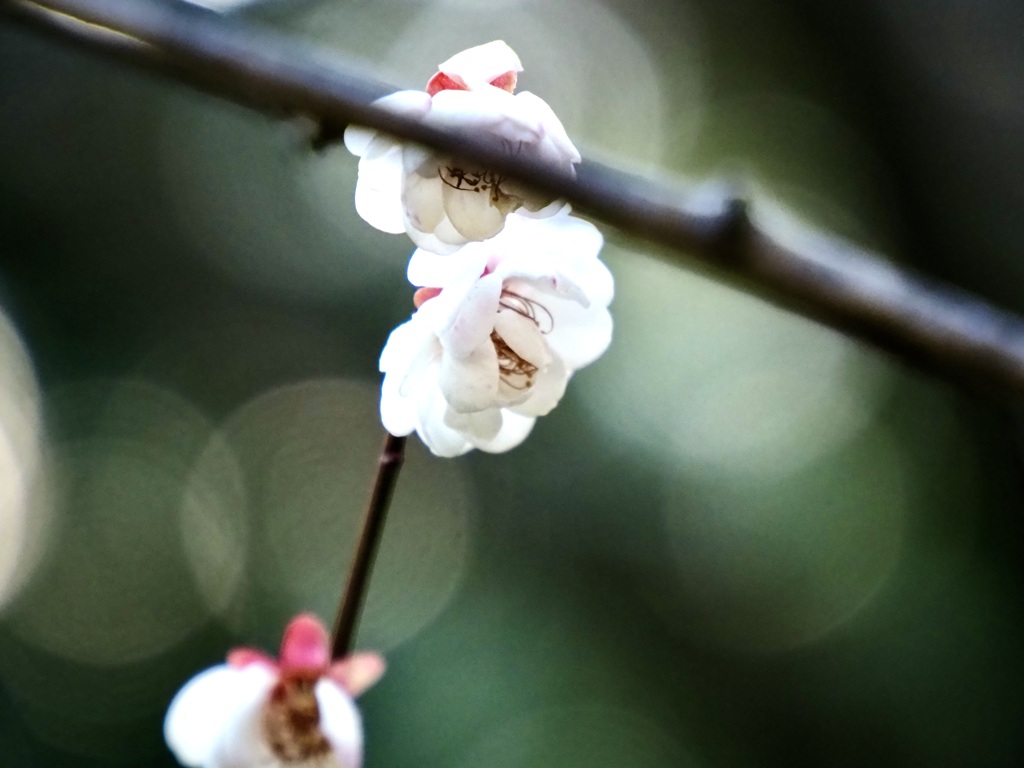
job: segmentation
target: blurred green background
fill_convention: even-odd
[[[1021,426],[1012,408],[929,378],[850,340],[695,274],[688,265],[607,229],[604,256],[617,277],[615,342],[605,357],[576,376],[563,403],[510,455],[433,459],[414,438],[386,531],[358,643],[387,652],[390,672],[363,700],[369,766],[666,768],[729,765],[1016,765],[1024,755],[1022,716]],[[332,618],[380,443],[377,358],[389,331],[413,310],[404,271],[411,244],[364,225],[351,205],[357,162],[340,147],[317,156],[304,148],[303,129],[69,49],[6,23],[0,27],[0,765],[13,766],[175,765],[159,732],[167,701],[186,679],[239,643],[275,648],[286,620],[304,609]],[[363,2],[280,0],[238,11],[364,62],[364,72],[403,87],[421,88],[439,61],[468,46],[503,37],[525,62],[519,86],[547,99],[588,158],[693,180],[722,175],[753,180],[763,201],[1024,312],[1024,13],[1018,2],[657,0],[395,0]]]

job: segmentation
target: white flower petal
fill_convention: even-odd
[[[446,217],[434,231],[430,233],[417,230],[407,224],[406,232],[417,247],[441,255],[450,255],[456,253],[466,241],[451,226]]]
[[[432,233],[444,219],[446,215],[443,199],[444,184],[438,176],[422,176],[416,173],[405,173],[402,191],[399,196],[403,209],[403,229],[410,228],[416,232]]]
[[[523,359],[539,368],[544,368],[550,362],[551,358],[544,336],[536,323],[527,317],[513,310],[503,309],[496,314],[494,321],[494,329],[510,348]]]
[[[610,273],[597,256],[604,242],[601,233],[591,223],[564,213],[538,221],[517,213],[509,217],[501,240],[491,245],[505,256],[496,271],[504,278],[519,277],[541,280],[562,276],[576,286],[569,291],[553,285],[553,291],[567,295],[577,288],[588,296],[587,301],[606,307],[613,297],[613,281]]]
[[[203,768],[278,768],[281,764],[272,751],[264,736],[263,719],[267,697],[270,693],[268,689],[261,699],[248,702],[235,719],[230,722],[216,748]]]
[[[557,199],[541,207],[530,207],[524,204],[524,207],[516,211],[516,215],[535,220],[547,218],[556,216],[560,214],[569,215],[572,209],[570,204],[561,199]]]
[[[439,128],[479,133],[482,140],[491,137],[513,141],[536,142],[541,136],[540,127],[529,109],[521,109],[514,96],[500,89],[490,88],[484,91],[444,90],[434,95],[430,111],[425,118],[425,122]]]
[[[550,143],[550,150],[542,154],[540,159],[549,159],[553,161],[564,159],[572,163],[581,162],[581,156],[569,138],[562,124],[548,104],[541,98],[530,92],[521,92],[515,95],[516,100],[524,107],[532,112],[543,126],[545,137]]]
[[[517,446],[525,440],[535,424],[535,418],[523,416],[507,410],[503,412],[502,429],[493,440],[474,442],[475,447],[489,453],[499,453],[507,451]]]
[[[505,281],[515,291],[551,312],[555,312],[565,304],[572,303],[584,308],[591,307],[590,297],[576,282],[568,278],[564,273],[549,266],[545,268],[535,265],[522,265],[516,264],[513,269],[508,270],[512,273]]]
[[[565,301],[565,306],[557,314],[557,323],[546,339],[552,351],[561,358],[570,369],[576,370],[590,364],[604,353],[611,341],[613,325],[610,313],[605,308],[594,308],[586,309]]]
[[[242,669],[221,665],[208,669],[190,680],[171,701],[164,723],[164,739],[179,761],[186,766],[209,766],[226,734],[233,730],[253,706],[260,708],[276,678],[275,671],[258,664],[252,664]]]
[[[455,430],[464,435],[472,442],[487,442],[496,438],[501,429],[503,421],[501,409],[491,408],[473,413],[459,413],[449,408],[445,415],[445,424]]]
[[[422,425],[417,429],[421,439],[434,455],[443,458],[452,458],[463,455],[473,448],[473,445],[469,442],[458,432],[449,428],[440,421],[435,420],[428,425]]]
[[[459,251],[461,247],[469,241],[453,227],[449,218],[445,216],[431,232],[423,232],[407,226],[407,233],[417,247],[442,255],[450,255]]]
[[[532,397],[532,387],[525,376],[503,376],[499,378],[498,403],[504,410],[520,404]]]
[[[403,170],[405,169],[404,150],[395,154],[394,150],[402,150],[402,144],[388,136],[380,134],[376,134],[368,144],[361,157],[363,161],[362,165],[365,169],[371,163],[378,161],[389,155],[397,159]]]
[[[403,167],[406,174],[414,174],[424,178],[439,178],[439,171],[442,161],[432,150],[416,145],[406,145],[403,155]]]
[[[332,747],[338,768],[359,768],[362,759],[363,743],[362,725],[359,712],[352,700],[338,685],[327,679],[320,679],[315,685],[315,694],[320,713],[320,730]]]
[[[395,375],[387,374],[382,384],[382,392],[380,404],[380,413],[383,426],[391,434],[397,436],[406,436],[416,429],[417,421],[417,412],[415,400],[402,395],[401,390],[403,380]]]
[[[415,376],[434,358],[440,353],[440,345],[428,322],[424,322],[423,317],[426,313],[421,310],[413,315],[410,320],[393,330],[381,354],[379,368],[383,373],[394,374],[400,378]]]
[[[420,381],[440,351],[440,345],[427,323],[410,320],[392,331],[381,355],[379,369],[385,373],[380,406],[382,422],[386,430],[396,436],[408,435],[415,429],[418,422],[416,395],[424,385]]]
[[[443,256],[419,247],[412,255],[407,270],[407,277],[411,285],[444,288],[462,276],[469,274],[481,275],[488,264],[485,251],[468,246],[449,256]]]
[[[555,357],[545,370],[541,371],[536,374],[529,398],[516,405],[509,407],[512,413],[528,417],[546,416],[559,402],[564,394],[570,376],[570,372],[559,358]]]
[[[375,106],[388,110],[394,113],[414,117],[424,117],[431,109],[431,100],[429,95],[421,91],[407,90],[397,92],[381,98],[374,102]],[[380,135],[377,131],[360,126],[349,126],[344,133],[344,143],[347,149],[353,154],[361,157],[366,153],[371,142]],[[396,143],[394,139],[386,139],[392,143]]]
[[[556,285],[556,290],[568,298],[571,298],[581,305],[602,308],[608,307],[614,296],[614,280],[611,273],[605,264],[595,256],[580,254],[571,254],[561,259],[560,272],[567,285],[572,285],[586,297],[586,301],[581,301],[574,296],[572,290],[562,291]]]
[[[344,143],[349,152],[354,155],[361,157],[373,139],[377,137],[378,133],[376,130],[359,126],[352,125],[346,128],[344,132]]]
[[[358,214],[373,227],[392,234],[398,234],[405,231],[405,211],[402,201],[403,169],[402,164],[402,146],[378,136],[368,144],[367,155],[360,160],[355,195],[355,206]]]
[[[394,93],[376,100],[373,105],[388,110],[394,113],[414,117],[423,117],[428,113],[431,107],[431,100],[429,95],[421,91],[407,90]],[[372,140],[378,135],[376,131],[359,126],[349,126],[344,132],[344,142],[347,149],[354,155],[363,156]]]
[[[507,214],[492,204],[490,192],[480,187],[473,189],[459,189],[443,183],[442,200],[445,212],[453,228],[467,241],[476,241],[488,239],[499,233],[504,226]]]
[[[483,410],[495,405],[498,392],[498,358],[493,344],[489,340],[475,348],[470,355],[461,358],[451,354],[443,355],[441,362],[438,383],[442,394],[452,410],[462,413],[470,413]]]
[[[565,204],[563,200],[556,200],[552,201],[550,195],[537,191],[527,183],[512,179],[504,179],[500,186],[501,192],[517,204],[516,213],[526,213],[535,218],[542,218],[556,214]]]
[[[481,346],[490,344],[489,339],[493,326],[493,318],[497,311],[502,285],[500,279],[491,274],[474,280],[451,316],[450,322],[437,333],[446,353],[456,357],[464,358],[476,351]],[[458,285],[448,288],[432,301],[446,302],[456,300],[459,294]],[[437,307],[444,307],[445,303],[439,303]]]
[[[447,215],[442,221],[434,230],[434,235],[438,241],[442,243],[446,253],[453,252],[468,242],[467,238],[455,228],[451,220]]]
[[[449,458],[463,454],[472,448],[472,444],[461,434],[446,425],[445,416],[448,406],[435,382],[432,386],[424,387],[418,398],[419,407],[417,433],[434,455]]]

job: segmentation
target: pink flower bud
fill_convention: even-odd
[[[164,724],[165,739],[179,761],[186,766],[213,768],[220,766],[257,766],[276,768],[331,758],[331,764],[345,768],[359,768],[362,758],[362,725],[353,698],[372,685],[384,672],[383,658],[373,653],[356,653],[331,664],[328,633],[316,617],[305,613],[292,620],[285,631],[278,661],[259,651],[247,648],[231,650],[227,664],[212,667],[193,678],[180,690],[171,703]]]

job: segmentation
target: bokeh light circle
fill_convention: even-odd
[[[260,604],[283,622],[299,610],[313,610],[330,621],[336,611],[376,467],[383,434],[377,415],[379,388],[366,382],[327,377],[274,388],[241,406],[225,423],[221,436],[239,460],[253,523],[252,572],[253,605]],[[391,648],[417,633],[442,611],[461,581],[469,551],[472,503],[467,479],[457,462],[434,460],[411,439],[410,454],[389,514],[359,630],[360,643],[380,649]],[[258,632],[261,624],[252,612],[240,609],[227,618],[239,631]]]
[[[483,734],[455,764],[460,768],[474,768],[481,765],[490,768],[531,768],[535,766],[573,766],[598,765],[608,768],[684,768],[698,765],[671,736],[657,724],[626,708],[592,704],[588,705],[544,708],[507,722]]]
[[[715,647],[755,652],[784,650],[814,643],[857,614],[888,580],[901,556],[907,513],[904,458],[900,446],[882,427],[874,427],[855,441],[776,481],[727,479],[682,470],[671,483],[663,510],[666,534],[674,561],[675,579],[651,599],[685,634]]]
[[[881,359],[836,333],[668,264],[610,246],[604,252],[617,277],[615,341],[607,354],[587,374],[586,386],[577,390],[588,412],[619,440],[649,449],[657,444],[664,452],[655,458],[666,463],[729,476],[780,477],[794,471],[854,437],[870,423],[888,388],[888,375]]]
[[[41,456],[40,394],[30,359],[16,331],[4,313],[0,310],[0,611],[14,597],[30,575],[44,547],[49,516],[41,495],[36,492]]]
[[[0,427],[0,609],[13,596],[23,579],[23,553],[26,547],[29,529],[29,480],[23,473],[21,459],[4,431]]]
[[[208,619],[206,604],[197,593],[179,541],[176,511],[193,464],[213,430],[204,415],[182,397],[147,382],[128,380],[96,380],[62,386],[47,396],[46,408],[51,435],[45,491],[53,501],[53,540],[39,571],[9,615],[9,626],[24,641],[61,657],[96,665],[124,665],[156,656],[183,639]]]
[[[247,502],[243,474],[232,449],[218,434],[214,434],[199,457],[186,482],[179,510],[180,534],[182,545],[196,585],[212,612],[221,615],[228,611],[244,581],[250,537]]]

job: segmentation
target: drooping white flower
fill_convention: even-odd
[[[282,768],[305,765],[321,768],[359,768],[362,760],[362,724],[353,698],[372,685],[384,671],[384,661],[374,653],[358,653],[331,663],[327,633],[316,617],[306,614],[295,617],[284,632],[279,661],[254,649],[236,649],[228,655],[227,663],[208,669],[190,680],[172,700],[164,724],[165,739],[181,764],[201,768]]]
[[[348,128],[344,141],[349,150],[360,158],[355,203],[358,214],[374,227],[389,233],[406,232],[419,247],[441,254],[451,253],[467,242],[486,240],[502,230],[507,216],[517,210],[538,217],[552,216],[562,208],[562,202],[536,192],[493,171],[401,143],[391,137],[360,128]],[[469,130],[510,154],[526,156],[571,176],[581,157],[548,104],[530,92],[513,93],[521,65],[515,53],[501,40],[463,51],[442,64],[424,91],[402,91],[378,100],[377,104],[400,114],[417,117],[435,127]]]
[[[509,216],[503,232],[490,240],[468,244],[456,254],[443,257],[418,248],[409,264],[409,281],[421,287],[414,298],[418,308],[410,320],[393,331],[381,355],[380,368],[385,375],[380,409],[385,429],[397,436],[416,431],[431,450],[439,456],[457,456],[474,448],[499,453],[517,446],[529,433],[537,417],[547,414],[557,405],[573,372],[597,359],[611,342],[612,320],[607,308],[614,293],[612,276],[597,256],[604,239],[593,225],[564,213],[541,221],[516,214]]]

